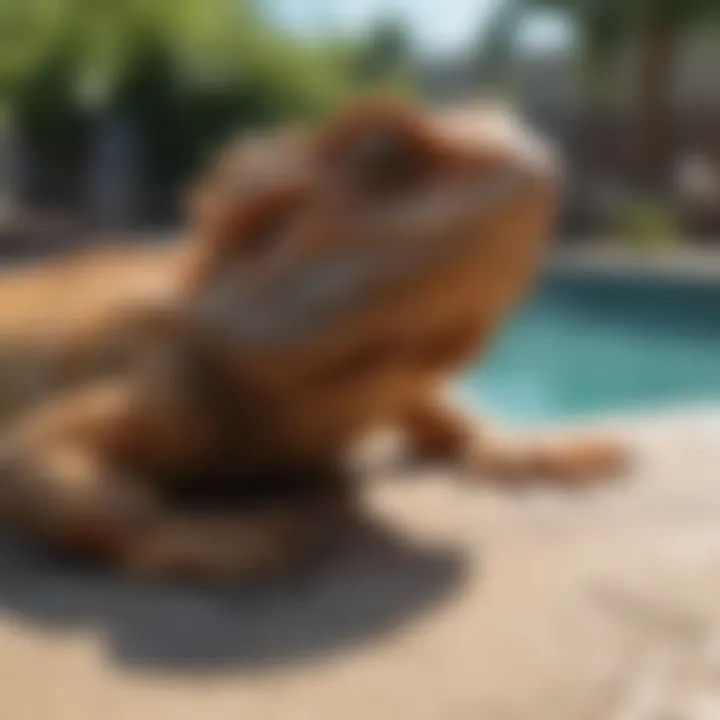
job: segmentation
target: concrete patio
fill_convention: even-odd
[[[438,471],[406,472],[400,477],[381,479],[370,493],[377,524],[312,571],[276,586],[229,594],[137,587],[63,563],[8,537],[0,545],[0,718],[11,720],[102,720],[189,719],[354,720],[403,718],[438,720],[714,720],[720,717],[720,413],[700,412],[674,417],[631,420],[614,425],[632,441],[639,457],[631,479],[573,495],[541,490],[521,495],[463,488]]]

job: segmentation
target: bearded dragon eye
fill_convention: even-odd
[[[253,255],[265,255],[277,249],[283,242],[287,238],[290,225],[290,219],[286,214],[282,213],[274,212],[258,221],[256,225],[249,230],[249,235],[247,239],[247,247]]]
[[[364,192],[385,194],[411,187],[422,178],[425,165],[421,148],[416,147],[414,142],[397,128],[391,127],[380,126],[367,128],[356,140],[347,156],[346,177],[356,188]]]
[[[359,139],[353,154],[354,163],[358,171],[382,174],[387,173],[395,173],[404,169],[413,159],[413,148],[409,147],[408,141],[392,128],[380,127],[367,129]]]
[[[291,193],[280,197],[271,198],[266,202],[262,202],[248,217],[242,230],[242,244],[248,255],[254,257],[263,257],[276,251],[291,238],[293,227],[301,212],[301,198]]]

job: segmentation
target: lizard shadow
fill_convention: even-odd
[[[229,666],[255,668],[297,662],[331,653],[389,631],[446,599],[461,586],[466,575],[464,558],[454,547],[418,547],[375,521],[367,521],[341,539],[330,555],[299,574],[247,589],[220,590],[141,585],[55,555],[10,532],[0,532],[0,611],[16,621],[64,631],[91,626],[106,638],[108,657],[119,665],[152,669],[206,671]]]

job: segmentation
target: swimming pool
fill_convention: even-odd
[[[500,419],[522,425],[628,411],[643,411],[712,402],[720,403],[720,284],[693,284],[684,282],[630,278],[555,277],[543,286],[497,339],[489,357],[460,380],[460,391],[473,405]]]

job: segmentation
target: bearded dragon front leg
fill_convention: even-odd
[[[169,508],[149,490],[141,477],[130,476],[108,465],[86,448],[59,446],[40,459],[33,459],[28,454],[4,455],[0,460],[0,516],[9,526],[26,531],[56,547],[88,559],[111,564],[128,576],[156,581],[161,580],[200,581],[214,583],[246,582],[274,575],[303,560],[323,540],[320,507],[282,505],[255,509],[199,512]]]
[[[74,392],[33,411],[0,439],[0,520],[76,554],[111,564],[130,575],[153,579],[200,580],[210,582],[240,582],[270,575],[299,562],[328,538],[344,508],[335,498],[321,493],[293,502],[281,502],[260,506],[199,509],[169,503],[156,467],[133,454],[129,431],[157,439],[167,428],[151,427],[154,419],[140,416],[140,410],[133,406],[132,395],[124,385],[105,383]]]
[[[429,394],[419,399],[406,410],[401,422],[414,452],[425,458],[455,461],[475,477],[491,482],[514,483],[550,482],[570,485],[612,478],[621,472],[627,459],[626,452],[620,442],[608,437],[591,435],[583,436],[573,435],[550,437],[511,437],[483,424],[449,402]]]

